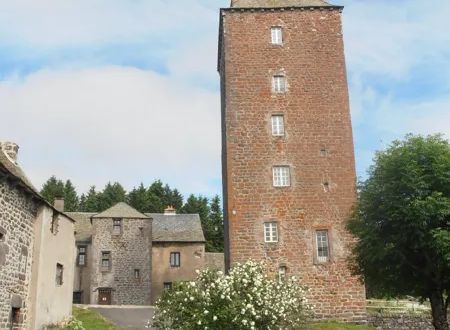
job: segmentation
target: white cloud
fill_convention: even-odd
[[[179,188],[184,192],[215,193],[217,189],[210,181],[220,179],[220,110],[218,93],[212,93],[183,84],[173,79],[137,69],[121,67],[104,67],[77,71],[40,71],[29,76],[23,81],[11,80],[0,83],[0,108],[6,121],[2,121],[1,139],[11,139],[21,143],[22,164],[38,186],[53,173],[68,178],[79,184],[82,191],[90,184],[102,185],[109,180],[117,180],[130,187],[142,181],[148,183],[162,175],[164,180]]]

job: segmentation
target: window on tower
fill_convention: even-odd
[[[276,26],[271,28],[271,38],[272,44],[278,45],[282,45],[283,41],[282,28],[278,26]]]
[[[290,186],[290,170],[289,166],[274,166],[273,169],[273,186],[276,187],[286,187]]]
[[[284,136],[284,116],[282,115],[272,115],[271,121],[272,127],[272,135],[275,136]]]
[[[316,233],[317,256],[317,261],[321,263],[327,262],[329,259],[329,243],[328,230],[317,230]]]
[[[278,75],[274,75],[272,81],[272,86],[273,92],[278,93],[284,93],[286,90],[286,78],[284,75],[280,75],[280,74]]]
[[[278,236],[277,223],[275,222],[267,222],[269,223],[264,223],[264,232],[265,242],[268,243],[273,243],[278,242]]]

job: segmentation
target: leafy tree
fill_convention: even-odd
[[[64,186],[64,198],[65,202],[64,207],[65,211],[72,212],[78,211],[79,205],[79,199],[76,191],[74,186],[73,185],[70,180],[67,180]]]
[[[369,170],[369,177],[361,186],[359,201],[353,216],[349,223],[349,230],[359,238],[354,250],[354,264],[356,272],[364,276],[366,283],[371,287],[391,295],[410,295],[430,300],[434,327],[438,330],[448,330],[447,311],[450,300],[450,263],[449,259],[450,249],[450,147],[448,142],[438,135],[428,137],[408,135],[404,141],[394,141],[389,148],[376,154],[375,163]]]
[[[64,191],[65,189],[63,181],[59,180],[54,176],[51,176],[44,184],[40,192],[40,193],[49,203],[53,205],[56,196],[57,197],[64,197]]]
[[[149,195],[147,191],[142,182],[138,188],[133,188],[133,190],[128,194],[127,199],[128,203],[137,210],[141,212],[149,212],[150,210],[150,204]]]
[[[120,202],[126,202],[126,192],[122,185],[116,182],[114,183],[108,182],[104,189],[98,197],[99,201],[99,212],[103,211],[107,209]]]
[[[100,212],[99,198],[99,194],[96,190],[96,186],[91,186],[87,195],[82,195],[80,199],[80,204],[79,211],[84,212]]]

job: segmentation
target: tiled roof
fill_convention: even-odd
[[[148,216],[146,216],[127,204],[123,202],[119,202],[119,203],[100,213],[93,216],[93,218],[127,218],[144,219],[148,219]]]
[[[286,7],[310,7],[333,6],[323,0],[232,0],[231,7],[236,8],[265,8]]]
[[[92,237],[92,225],[89,219],[97,213],[75,212],[66,212],[71,218],[75,220],[75,237],[77,242],[90,242]]]
[[[204,242],[205,240],[201,224],[200,218],[198,214],[183,214],[169,215],[149,213],[147,215],[153,219],[152,226],[152,234],[154,242]]]

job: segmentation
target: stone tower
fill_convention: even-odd
[[[342,7],[331,5],[321,0],[232,0],[230,8],[221,9],[220,18],[218,69],[221,77],[223,178],[226,236],[226,267],[249,258],[267,261],[274,276],[295,275],[311,289],[309,298],[315,306],[316,317],[326,319],[357,320],[365,318],[365,291],[363,285],[349,271],[347,261],[354,238],[345,230],[345,224],[355,200],[355,166],[341,23]]]

